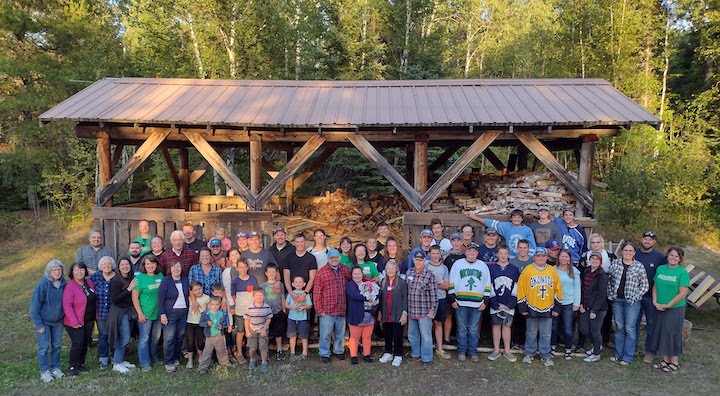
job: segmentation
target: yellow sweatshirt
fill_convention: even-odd
[[[529,317],[551,317],[553,311],[559,312],[561,307],[562,289],[560,278],[555,268],[547,264],[541,271],[533,263],[524,269],[519,277],[517,294],[518,302],[518,309],[520,313],[527,312]]]

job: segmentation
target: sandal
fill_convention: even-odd
[[[570,352],[565,352],[564,356],[565,360],[570,360],[572,357],[572,353]]]
[[[662,372],[667,373],[672,373],[674,374],[678,372],[679,370],[679,366],[672,363],[667,363],[666,366],[661,369]]]
[[[668,362],[667,362],[663,360],[664,361],[662,361],[658,363],[653,364],[652,368],[653,367],[655,369],[662,369],[668,366]]]
[[[615,356],[611,356],[609,360],[612,362],[617,362],[621,360],[617,357]]]

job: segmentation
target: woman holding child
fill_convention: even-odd
[[[372,301],[370,295],[364,295],[360,290],[364,287],[363,278],[363,269],[357,265],[352,267],[351,272],[351,280],[346,284],[347,306],[347,321],[350,331],[350,339],[349,346],[351,358],[351,362],[354,366],[358,364],[358,352],[360,339],[362,339],[364,360],[368,363],[373,362],[370,356],[371,350],[371,339],[374,323],[374,317],[372,313]]]

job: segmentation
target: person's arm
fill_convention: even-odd
[[[325,315],[325,310],[322,303],[324,295],[324,283],[321,278],[314,286],[313,295],[313,304],[314,304],[317,316],[321,316]]]
[[[245,315],[243,321],[244,319],[244,327],[246,335],[247,338],[252,337],[252,332],[250,328],[250,322],[249,318]]]
[[[649,284],[646,271],[645,272],[644,267],[641,271],[637,271],[640,275],[640,284],[639,282],[640,294],[641,296],[648,292],[649,290]]]
[[[562,284],[560,278],[557,272],[558,271],[554,271],[553,277],[554,279],[553,284],[555,285],[554,294],[554,299],[555,299],[552,311],[552,316],[559,316],[562,306],[562,297],[563,299]]]
[[[366,301],[366,299],[361,293],[359,288],[357,284],[353,282],[348,282],[346,285],[346,293],[348,300],[358,301],[362,302]]]
[[[458,304],[457,306],[456,300],[455,283],[458,277],[457,269],[454,267],[450,272],[449,277],[449,281],[447,293],[446,304],[451,306],[457,310]]]
[[[208,317],[207,311],[203,311],[205,312],[202,312],[200,317],[199,324],[200,327],[210,327],[212,326],[212,322],[209,319],[209,315]]]
[[[518,281],[517,296],[517,306],[518,312],[525,316],[529,315],[528,314],[527,299],[527,287],[526,285],[528,282],[525,275],[526,271],[523,271],[520,276]]]
[[[486,218],[478,216],[476,213],[471,212],[467,212],[466,215],[468,217],[471,219],[484,224]]]
[[[311,269],[309,272],[309,280],[306,285],[305,290],[306,294],[310,294],[312,292],[316,275],[317,273],[317,269]]]
[[[574,292],[573,307],[573,311],[577,311],[581,303],[581,277],[579,271],[573,267],[571,267],[571,270],[574,271],[573,286]]]
[[[285,268],[281,271],[283,271],[283,280],[285,287],[285,289],[289,291],[289,292],[293,290],[291,284],[292,280],[289,279],[291,275],[290,270],[289,268]]]
[[[437,296],[437,281],[432,273],[431,275],[430,273],[429,286],[429,291],[433,296]],[[437,312],[438,305],[438,301],[437,298],[433,298],[431,308],[428,317],[432,319],[434,318]]]
[[[172,281],[172,277],[165,277],[161,282],[158,291],[158,311],[161,323],[162,325],[167,325],[168,321],[166,313],[165,305],[165,301],[168,293],[168,287],[171,283],[165,280],[171,279],[169,280]],[[172,286],[174,287],[174,283]]]
[[[398,278],[398,285],[402,284],[404,286],[400,290],[400,296],[401,306],[403,310],[401,315],[400,322],[401,325],[405,325],[407,323],[408,311],[408,291],[407,284],[402,278]]]
[[[70,327],[77,328],[81,327],[83,325],[83,321],[79,320],[75,311],[74,296],[74,291],[72,290],[70,282],[74,282],[71,279],[67,284],[63,293],[63,297],[62,301],[63,309],[65,316],[69,318],[70,323]]]
[[[30,316],[33,322],[36,331],[41,334],[45,332],[43,319],[41,315],[42,304],[46,298],[46,288],[42,287],[41,284],[38,284],[35,289],[32,298],[30,308]]]
[[[143,312],[139,301],[139,296],[140,292],[136,289],[132,291],[132,297],[133,305],[137,313],[138,317],[138,322],[140,323],[144,323],[148,320],[146,316]]]

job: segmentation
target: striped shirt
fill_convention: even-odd
[[[430,314],[434,317],[436,313],[438,305],[437,294],[437,283],[432,272],[425,268],[421,271],[417,273],[417,268],[411,268],[407,273],[406,279],[408,286],[408,316],[412,319],[422,319]]]
[[[99,259],[105,256],[113,257],[114,259],[115,255],[114,252],[108,247],[103,245],[96,251],[92,246],[88,245],[78,249],[76,255],[75,261],[84,263],[90,271],[91,270],[96,271],[98,268],[98,263]]]
[[[264,303],[258,308],[253,302],[247,309],[243,315],[244,319],[249,319],[249,327],[252,332],[257,332],[264,326],[265,322],[268,318],[273,318],[272,310],[268,304]]]

